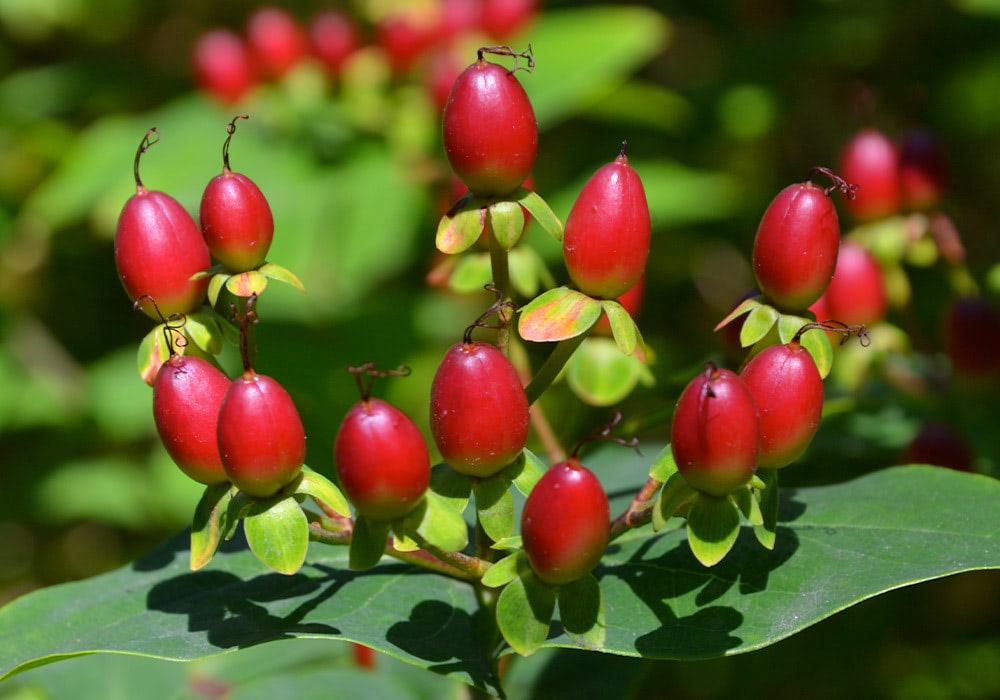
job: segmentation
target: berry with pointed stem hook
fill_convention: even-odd
[[[191,279],[198,273],[208,269],[211,263],[208,249],[196,222],[178,201],[164,192],[148,189],[143,183],[139,173],[139,165],[142,154],[159,141],[159,132],[154,128],[146,132],[136,153],[133,167],[136,191],[125,204],[119,217],[114,242],[115,263],[122,284],[131,301],[151,297],[157,300],[159,311],[142,304],[141,309],[152,318],[175,313],[189,313],[200,307],[204,301],[209,279]]]
[[[373,380],[388,376],[407,377],[410,368],[402,367],[392,370],[379,370],[373,362],[347,368],[356,378],[361,399],[352,406],[341,423],[334,442],[334,459],[340,485],[349,501],[355,506],[359,515],[378,521],[391,521],[405,516],[420,502],[430,482],[430,456],[422,433],[408,416],[390,403],[370,396]]]

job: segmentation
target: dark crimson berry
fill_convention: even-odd
[[[256,69],[250,52],[242,38],[233,31],[226,29],[216,29],[205,32],[196,39],[192,52],[192,66],[196,81],[200,88],[222,102],[228,104],[239,102],[255,85],[257,78]]]
[[[887,294],[884,271],[874,255],[860,244],[849,239],[844,239],[841,243],[834,274],[824,295],[825,308],[829,318],[848,325],[871,324],[884,318],[887,306]]]
[[[964,437],[950,427],[936,421],[928,421],[920,429],[905,449],[905,461],[910,464],[927,464],[949,468],[960,471],[973,471],[974,455]]]
[[[930,128],[914,128],[905,132],[901,139],[899,151],[899,175],[903,204],[914,209],[929,209],[938,203],[947,188],[948,180],[948,166],[944,151],[935,133]]]
[[[407,415],[387,402],[375,397],[355,403],[342,422],[334,442],[334,456],[339,482],[347,497],[360,514],[375,520],[394,520],[409,513],[423,496],[430,482],[430,456],[421,432]]]
[[[432,383],[430,405],[430,427],[436,444],[446,462],[458,472],[477,477],[490,477],[516,458],[526,445],[529,431],[529,406],[525,392],[517,373],[510,360],[491,344],[477,341],[458,343],[449,349],[438,368]]]
[[[823,407],[823,385],[821,376],[810,353],[797,342],[770,346],[754,356],[740,372],[740,376],[752,395],[759,414],[761,443],[758,467],[779,468],[787,465],[800,457],[809,445],[819,426]]]
[[[833,203],[823,188],[811,182],[792,184],[780,191],[766,209],[757,230],[752,253],[754,273],[761,291],[776,305],[786,310],[799,311],[804,310],[821,296],[833,274],[836,262],[840,237],[838,217]]]
[[[899,175],[899,152],[893,141],[881,131],[869,127],[858,131],[846,144],[841,155],[840,174],[847,181],[858,185],[855,198],[846,200],[845,206],[852,215],[863,220],[879,218],[896,213],[901,205],[901,193]]]
[[[266,198],[256,184],[245,175],[232,171],[229,164],[228,147],[235,125],[235,120],[230,125],[230,135],[224,148],[224,167],[222,173],[216,176],[208,183],[201,199],[200,210],[201,229],[210,252],[228,271],[237,273],[255,269],[265,262],[273,238],[274,224],[272,212]]]
[[[566,220],[563,244],[564,259],[569,275],[580,291],[595,297],[613,299],[623,294],[637,282],[644,272],[649,253],[651,222],[647,200],[641,178],[629,164],[624,145],[614,161],[599,168],[581,190]]]
[[[192,280],[192,276],[209,268],[211,264],[208,249],[195,220],[178,201],[166,193],[147,189],[141,182],[138,172],[139,155],[149,146],[148,134],[136,155],[134,169],[137,191],[126,203],[119,217],[114,244],[115,262],[120,279],[128,296],[134,301],[142,297],[151,297],[158,309],[151,304],[142,304],[143,310],[156,321],[173,314],[193,312],[203,304],[209,279]]]
[[[268,376],[258,374],[250,369],[233,381],[228,389],[220,409],[217,437],[221,456],[225,470],[230,479],[242,492],[255,497],[270,497],[297,477],[305,460],[306,448],[306,437],[300,416],[290,395],[277,381]]]
[[[443,113],[443,141],[446,154],[453,171],[471,191],[480,196],[502,196],[513,193],[530,174],[537,156],[538,130],[533,108],[525,91],[511,70],[481,58],[461,73],[452,87]]]
[[[483,0],[481,14],[480,25],[484,32],[494,40],[503,41],[513,36],[527,25],[534,17],[537,11],[537,0]]]
[[[1000,311],[986,299],[981,297],[964,297],[953,300],[946,313],[944,329],[945,339],[945,348],[955,372],[962,376],[986,379],[1000,375]]]
[[[344,64],[362,46],[362,38],[360,30],[351,16],[339,10],[332,9],[319,12],[314,16],[309,25],[309,34],[313,52],[323,65],[329,75],[336,77],[341,74]]]
[[[607,496],[598,478],[573,457],[550,468],[535,485],[525,502],[521,520],[521,532],[524,550],[535,573],[540,579],[552,585],[566,584],[585,576],[597,565],[606,550],[610,532],[610,510]]]
[[[220,407],[231,382],[221,370],[200,357],[173,355],[159,369],[153,387],[153,413],[155,425],[165,448],[173,460],[184,473],[195,481],[208,485],[227,482],[229,478],[223,467],[217,440],[217,429]]]
[[[757,464],[760,451],[760,422],[753,396],[741,378],[732,371],[711,366],[690,381],[678,400],[671,428],[671,442],[673,455],[679,471],[691,487],[710,495],[721,497],[733,492],[749,482]]]
[[[266,78],[280,78],[301,62],[308,55],[310,46],[308,35],[294,16],[284,9],[277,7],[262,7],[251,14],[247,22],[246,29],[247,43],[261,74]]]

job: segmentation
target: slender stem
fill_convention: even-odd
[[[656,496],[663,483],[651,476],[638,492],[624,512],[611,522],[610,533],[610,542],[631,529],[637,528],[649,523],[652,517],[652,509],[655,503]]]
[[[500,291],[501,297],[500,301],[504,302],[512,299],[512,289],[510,280],[508,251],[497,242],[493,229],[491,215],[487,209],[486,224],[493,283]],[[513,315],[507,308],[503,307],[498,312],[500,324],[498,331],[497,342],[498,346],[505,355],[509,355],[509,323]]]
[[[468,555],[461,552],[451,552],[440,548],[428,542],[417,533],[407,534],[414,539],[421,548],[442,562],[464,573],[467,580],[479,580],[491,568],[491,563],[482,558]]]
[[[534,403],[554,381],[570,358],[589,333],[582,333],[576,336],[558,342],[552,352],[540,368],[526,389],[529,403]]]

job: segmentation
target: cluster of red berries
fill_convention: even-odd
[[[304,22],[285,9],[274,6],[260,7],[249,15],[242,33],[226,28],[211,29],[199,35],[192,49],[192,68],[199,87],[224,104],[235,104],[243,99],[260,83],[279,80],[305,61],[317,61],[332,80],[337,80],[353,57],[366,47],[376,50],[394,73],[405,73],[419,64],[429,92],[436,104],[441,105],[461,67],[454,55],[454,46],[474,36],[493,41],[504,41],[522,29],[537,14],[537,0],[440,0],[430,3],[398,3],[380,8],[376,17],[361,18],[340,9],[323,9]]]

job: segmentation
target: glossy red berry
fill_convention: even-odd
[[[740,377],[752,395],[759,414],[761,443],[758,466],[764,468],[781,468],[796,460],[804,453],[819,427],[823,405],[823,382],[812,355],[799,342],[770,346],[754,356],[740,372]]]
[[[732,371],[711,366],[690,381],[678,400],[671,428],[671,443],[673,455],[679,471],[691,487],[710,495],[720,497],[733,492],[749,482],[757,464],[760,451],[760,422],[753,396],[741,378]]]
[[[436,444],[445,461],[458,472],[477,477],[490,477],[515,459],[526,445],[529,431],[529,407],[526,395],[517,373],[510,360],[491,344],[476,341],[458,343],[448,350],[438,368],[432,382],[430,405],[430,428]]]
[[[576,458],[573,457],[550,468],[536,484],[527,498],[522,512],[521,529],[523,547],[533,570],[540,579],[552,585],[566,584],[585,576],[596,566],[605,552],[609,539],[610,508],[607,496],[598,478]]]
[[[513,193],[530,174],[537,156],[538,130],[533,108],[528,97],[513,71],[481,58],[461,73],[452,87],[443,113],[443,142],[446,155],[454,172],[471,191],[480,196],[502,196]]]
[[[840,163],[840,175],[847,181],[858,185],[855,198],[845,200],[845,206],[852,215],[859,219],[867,220],[888,216],[899,211],[902,200],[899,175],[899,153],[896,145],[884,132],[870,127],[859,130],[847,143],[842,151]]]
[[[571,279],[582,292],[595,297],[614,299],[629,290],[644,273],[650,247],[651,220],[644,188],[640,177],[630,165],[623,145],[621,151],[614,161],[599,168],[581,190],[566,220],[563,244],[565,264]]]
[[[902,199],[905,206],[915,209],[927,209],[937,205],[947,188],[948,182],[948,165],[944,150],[937,136],[932,129],[918,127],[906,131],[901,138],[899,150],[899,175]]]
[[[211,264],[208,249],[195,220],[178,201],[166,193],[148,189],[142,184],[138,174],[139,155],[149,146],[148,134],[135,158],[136,192],[126,203],[119,217],[114,244],[114,256],[119,277],[128,296],[134,301],[142,297],[149,297],[157,304],[142,304],[143,311],[158,321],[175,313],[189,313],[202,306],[209,279],[192,280],[192,276],[209,268]]]
[[[423,496],[430,482],[430,456],[421,432],[407,415],[389,403],[375,397],[355,403],[342,422],[335,439],[334,455],[339,483],[349,501],[354,504],[359,514],[375,520],[394,520],[409,513]]]
[[[312,19],[309,25],[309,35],[313,52],[323,65],[329,75],[336,77],[340,75],[346,62],[362,45],[361,32],[353,18],[346,13],[335,9],[320,11]]]
[[[887,306],[887,294],[884,271],[872,253],[860,244],[850,239],[844,239],[841,243],[834,274],[824,295],[825,310],[829,318],[848,325],[870,324],[885,318]]]
[[[306,448],[306,437],[300,416],[291,397],[279,383],[269,376],[258,374],[252,370],[247,370],[230,384],[220,409],[217,435],[220,453],[226,472],[230,479],[242,492],[255,497],[271,497],[298,476],[305,460]]]
[[[281,78],[304,59],[309,53],[309,38],[303,27],[291,13],[279,7],[268,6],[260,8],[251,14],[246,24],[246,34],[248,46],[262,76],[274,79]]]
[[[229,478],[223,467],[217,440],[217,429],[220,407],[231,382],[223,372],[206,360],[193,356],[172,355],[159,369],[153,387],[153,413],[155,425],[165,448],[178,467],[193,480],[208,485],[227,482]]]
[[[791,184],[779,192],[766,209],[759,224],[754,242],[752,256],[754,272],[759,288],[771,302],[784,310],[803,311],[821,296],[834,272],[840,240],[840,227],[835,207],[825,189],[811,182]]]
[[[236,33],[227,29],[214,29],[201,34],[195,42],[192,52],[192,66],[196,81],[200,88],[224,104],[233,104],[238,102],[250,92],[257,80],[257,74],[253,59],[243,39]]]
[[[249,177],[231,170],[228,157],[228,145],[234,129],[235,120],[230,126],[230,136],[225,142],[223,171],[208,183],[201,199],[200,210],[201,229],[210,252],[228,271],[238,273],[254,269],[264,263],[273,239],[274,223],[272,212],[267,199],[256,184]]]
[[[970,378],[987,379],[1000,376],[1000,310],[984,297],[964,297],[953,300],[946,313],[944,327],[945,347],[955,373],[961,376]]]

